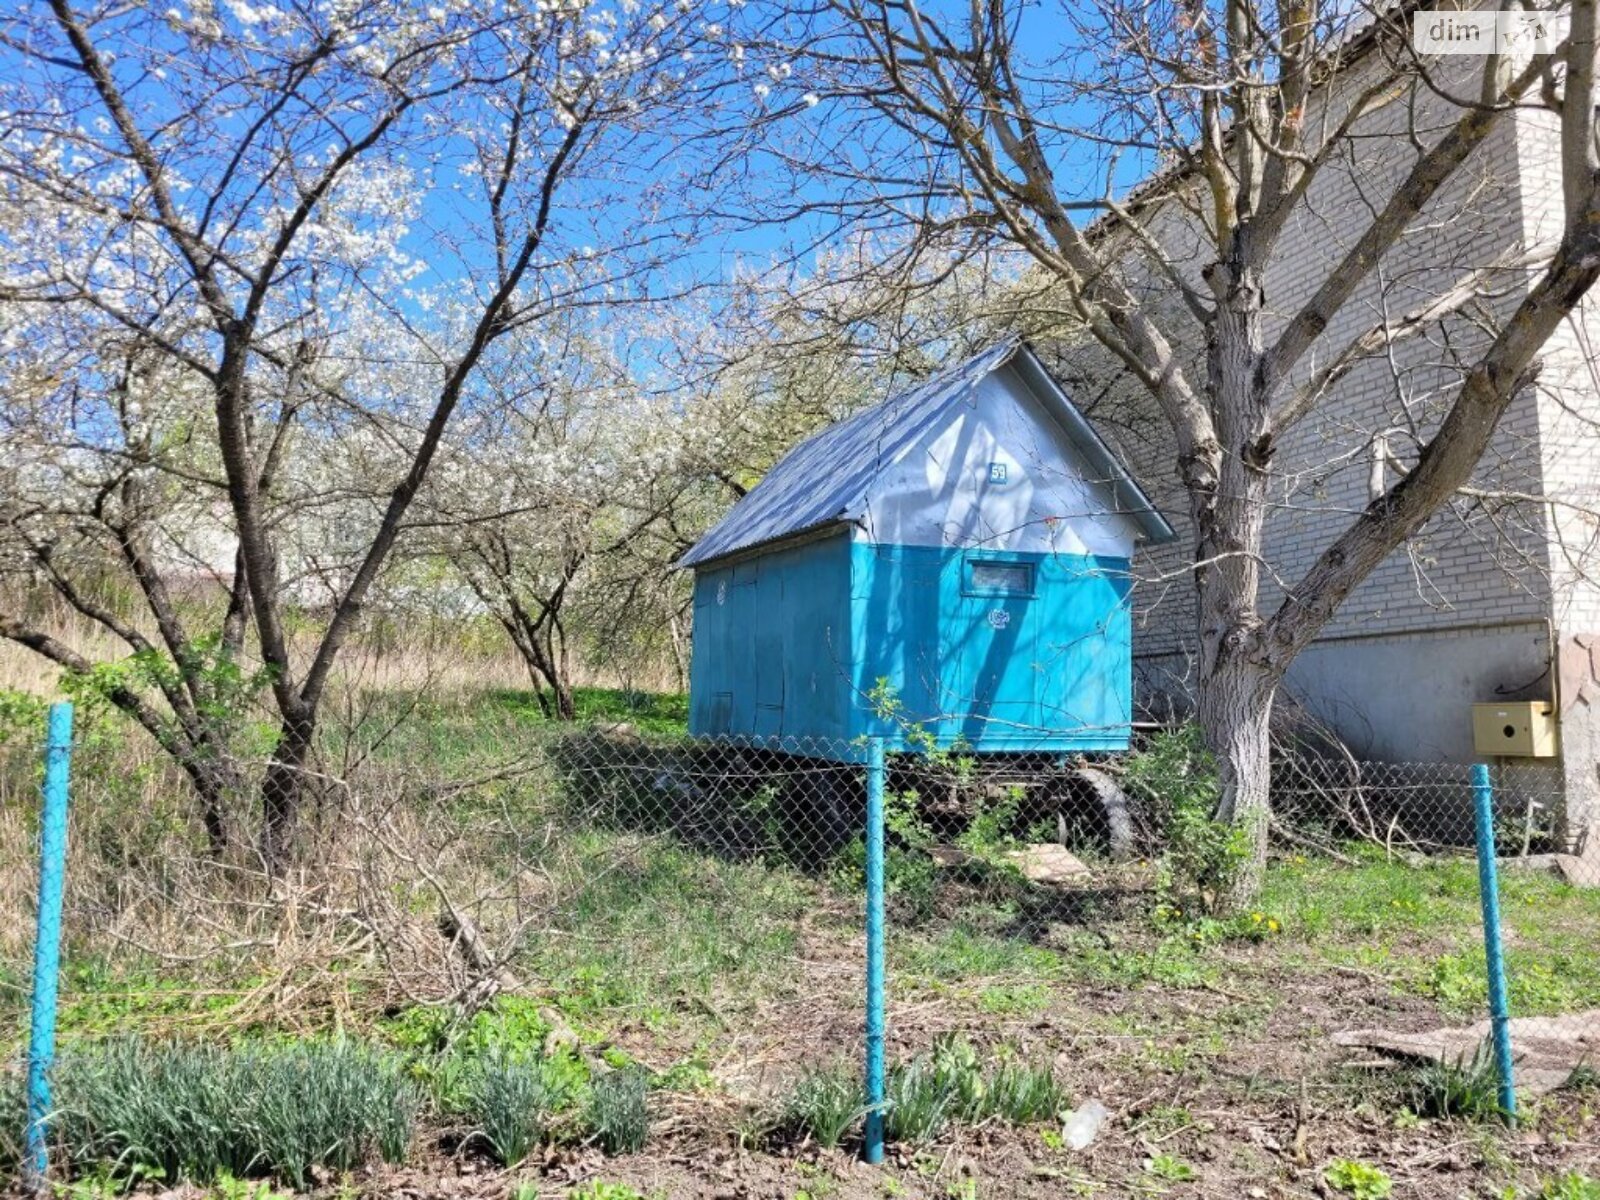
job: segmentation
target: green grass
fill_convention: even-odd
[[[1360,847],[1355,851],[1363,860],[1358,868],[1316,859],[1278,866],[1269,872],[1259,907],[1280,921],[1286,938],[1300,940],[1310,949],[1313,970],[1328,962],[1384,972],[1404,989],[1437,1000],[1448,1015],[1459,1016],[1481,1011],[1487,998],[1476,863],[1464,858],[1416,864],[1385,860],[1375,847]],[[1548,1015],[1600,1006],[1600,959],[1584,951],[1600,933],[1600,891],[1577,889],[1541,871],[1501,870],[1501,902],[1513,1015]]]
[[[978,994],[978,1007],[988,1014],[1004,1017],[1029,1016],[1046,1010],[1051,1006],[1052,996],[1050,990],[1042,984],[1032,983],[1013,986],[994,986],[985,988]]]
[[[686,735],[688,719],[688,698],[686,693],[656,693],[592,687],[577,687],[573,692],[576,724],[582,725],[605,722],[630,724],[644,732],[663,735]],[[555,724],[539,709],[538,698],[529,690],[493,689],[483,694],[483,700],[505,712],[534,723]]]
[[[934,930],[928,934],[889,939],[898,971],[942,981],[1003,977],[1019,983],[1044,982],[1060,978],[1065,973],[1062,957],[1054,951],[1035,945],[1023,938],[1002,936],[963,922]]]
[[[577,834],[565,848],[556,887],[568,893],[553,921],[529,939],[520,956],[519,970],[546,983],[565,1010],[576,1015],[644,1016],[649,1021],[666,1021],[687,1001],[721,994],[740,1004],[772,988],[783,975],[780,965],[798,946],[798,920],[814,897],[807,883],[794,873],[756,863],[729,863],[689,850],[671,841],[595,831]]]
[[[1362,846],[1351,850],[1363,861],[1354,868],[1324,858],[1276,865],[1269,871],[1259,907],[1281,920],[1286,934],[1312,940],[1325,934],[1337,937],[1367,937],[1413,933],[1477,933],[1481,916],[1476,864],[1468,858],[1441,859],[1417,865],[1399,861],[1385,861],[1381,848]],[[1520,917],[1545,930],[1560,930],[1563,926],[1600,927],[1600,893],[1574,888],[1546,872],[1513,870],[1500,873],[1501,899],[1504,919],[1514,927]]]
[[[487,689],[477,692],[446,692],[438,695],[387,691],[366,697],[362,724],[351,736],[332,729],[327,734],[330,752],[342,755],[353,741],[371,760],[392,765],[418,764],[428,779],[468,777],[482,772],[486,766],[526,755],[532,738],[549,739],[597,724],[628,724],[645,734],[666,738],[681,737],[687,734],[688,702],[685,694],[662,694],[599,688],[577,688],[574,692],[576,715],[572,722],[557,722],[544,715],[533,692],[519,689]]]
[[[1051,1003],[1050,984],[1061,982],[1130,989],[1151,985],[1183,990],[1212,986],[1220,979],[1225,964],[1183,936],[1159,936],[1137,928],[1111,946],[1098,933],[1085,929],[1057,939],[1053,947],[1039,946],[1023,936],[1011,936],[986,930],[981,919],[965,919],[946,927],[903,934],[890,942],[897,972],[913,980],[936,984],[980,980],[986,984],[976,995],[979,1008],[994,1015],[1017,1015],[1041,1011]]]

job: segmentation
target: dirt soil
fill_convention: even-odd
[[[783,994],[737,1010],[707,1006],[697,1030],[715,1029],[714,1088],[659,1097],[649,1152],[611,1159],[585,1148],[551,1149],[542,1160],[507,1173],[470,1154],[435,1151],[413,1165],[347,1181],[344,1196],[507,1198],[524,1182],[548,1200],[598,1181],[626,1185],[646,1197],[705,1197],[726,1200],[887,1200],[894,1197],[965,1200],[993,1197],[1200,1197],[1220,1199],[1349,1196],[1327,1178],[1336,1160],[1349,1160],[1382,1169],[1396,1198],[1536,1197],[1568,1171],[1600,1176],[1600,1089],[1591,1085],[1526,1099],[1523,1125],[1416,1118],[1401,1088],[1405,1069],[1384,1055],[1336,1044],[1334,1032],[1365,1027],[1421,1032],[1441,1024],[1437,1002],[1398,990],[1382,970],[1313,966],[1275,944],[1214,951],[1217,975],[1181,984],[1052,982],[1036,1008],[1007,1015],[993,1011],[1016,979],[962,979],[956,985],[901,979],[890,1015],[891,1059],[925,1049],[941,1032],[960,1031],[982,1047],[1007,1043],[1032,1056],[1049,1055],[1078,1102],[1094,1096],[1114,1114],[1095,1141],[1081,1153],[1061,1148],[1058,1126],[1015,1128],[998,1123],[955,1129],[930,1146],[891,1146],[885,1163],[868,1167],[854,1151],[765,1144],[749,1134],[759,1097],[775,1095],[801,1065],[855,1054],[860,1040],[859,1011],[849,1004],[818,1004],[819,995],[852,999],[861,964],[859,943],[814,931]],[[659,1031],[620,1028],[615,1042],[645,1060],[668,1053]]]

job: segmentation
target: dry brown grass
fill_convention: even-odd
[[[497,626],[475,625],[469,637],[463,637],[459,628],[441,621],[418,621],[402,628],[353,639],[339,658],[335,683],[349,691],[411,691],[425,686],[454,690],[507,688],[524,690],[530,686],[528,670]],[[35,597],[24,608],[34,610],[31,624],[66,643],[93,662],[114,662],[126,656],[127,647],[103,628],[48,598]],[[31,649],[0,639],[0,688],[46,697],[59,695],[60,668]],[[669,662],[630,664],[626,671],[590,665],[580,658],[573,664],[573,686],[623,687],[653,691],[674,690],[679,682]],[[307,666],[316,646],[312,633],[296,637],[291,646],[300,668]],[[0,601],[16,607],[15,598],[0,597]],[[154,628],[143,630],[154,641]]]

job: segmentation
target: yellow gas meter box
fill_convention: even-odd
[[[1478,754],[1508,757],[1554,757],[1557,753],[1557,737],[1556,722],[1552,705],[1544,700],[1473,704],[1474,746]]]

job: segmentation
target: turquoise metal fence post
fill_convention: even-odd
[[[73,706],[69,703],[57,703],[49,709],[40,844],[40,868],[27,1085],[26,1171],[33,1189],[43,1192],[48,1168],[46,1122],[50,1109],[49,1072],[53,1066],[66,849]]]
[[[867,925],[866,1036],[865,1084],[867,1108],[865,1127],[864,1158],[867,1163],[881,1163],[884,1152],[885,1048],[885,916],[884,845],[886,769],[883,738],[874,736],[868,740],[866,839]]]
[[[1493,790],[1489,768],[1484,764],[1474,764],[1472,773],[1475,807],[1475,823],[1481,902],[1486,955],[1492,1042],[1499,1083],[1500,1105],[1507,1119],[1514,1122],[1516,1113],[1512,1052],[1508,1025],[1509,1017],[1507,985],[1502,946],[1493,809]]]

